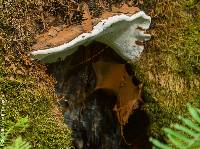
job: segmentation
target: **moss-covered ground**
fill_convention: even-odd
[[[1,51],[0,74],[0,98],[6,100],[6,120],[17,121],[20,117],[28,115],[30,122],[30,126],[26,132],[21,134],[25,140],[29,141],[34,148],[70,148],[70,132],[64,124],[56,106],[56,98],[54,90],[54,80],[46,74],[46,68],[35,61],[31,61],[27,55],[34,42],[34,38],[37,33],[45,31],[49,26],[60,24],[67,24],[67,25],[80,23],[82,12],[77,8],[81,1],[53,0],[20,0],[22,1],[15,0],[11,1],[0,1],[0,47]],[[200,21],[200,5],[198,0],[144,0],[144,3],[140,0],[139,7],[146,11],[152,18],[152,25],[149,32],[152,34],[152,40],[145,45],[145,49],[140,59],[134,66],[135,74],[138,79],[145,83],[145,103],[143,107],[148,114],[151,122],[149,130],[149,134],[155,137],[162,136],[161,128],[168,126],[172,123],[177,121],[177,115],[180,114],[184,115],[186,110],[186,103],[190,102],[194,105],[199,107],[200,97],[200,92],[199,88],[200,82]],[[95,4],[101,1],[88,1],[91,12],[95,15],[99,14],[101,9]],[[109,8],[109,3],[114,2],[120,3],[122,0],[107,0]],[[57,19],[52,21],[50,15]],[[15,133],[13,137],[19,134]]]
[[[140,59],[134,67],[135,71],[135,74],[139,80],[145,82],[145,103],[143,107],[148,114],[151,122],[149,132],[151,136],[158,137],[162,136],[161,129],[165,127],[169,127],[169,125],[178,121],[177,116],[180,115],[186,115],[186,104],[190,103],[197,107],[200,107],[200,2],[193,0],[188,1],[186,0],[176,1],[166,0],[161,0],[155,1],[153,0],[146,3],[144,8],[152,18],[152,25],[150,31],[152,35],[152,40],[145,45],[145,50]]]
[[[5,121],[1,123],[7,130],[10,126],[10,122],[16,122],[22,117],[29,116],[29,126],[25,132],[21,133],[17,132],[12,134],[8,141],[10,141],[20,135],[27,141],[31,143],[32,147],[37,148],[70,148],[70,143],[71,141],[70,136],[70,132],[67,127],[63,122],[55,103],[55,99],[53,85],[49,84],[46,80],[48,80],[44,74],[44,72],[39,73],[40,76],[35,76],[34,74],[30,74],[30,76],[25,75],[23,71],[15,66],[11,64],[12,65],[6,68],[2,67],[0,74],[0,82],[1,86],[0,91],[0,98],[5,101],[5,115],[4,117]],[[21,68],[22,66],[17,65]]]
[[[21,135],[23,139],[29,142],[32,146],[32,148],[43,148],[47,149],[52,148],[56,149],[61,148],[66,149],[71,148],[71,132],[64,123],[62,115],[57,106],[56,98],[54,87],[55,82],[51,77],[46,74],[46,68],[38,63],[30,60],[27,54],[30,50],[30,47],[34,41],[35,34],[39,32],[38,25],[42,15],[48,11],[40,12],[42,6],[49,8],[54,4],[51,2],[44,4],[44,1],[31,1],[21,0],[23,1],[14,0],[12,1],[0,1],[0,73],[0,102],[4,100],[5,116],[2,117],[0,125],[7,129],[9,128],[10,121],[15,122],[19,120],[22,117],[29,116],[29,126],[25,132],[15,132],[9,137],[9,141],[15,138],[19,135]],[[1,102],[0,107],[2,109],[3,104]]]

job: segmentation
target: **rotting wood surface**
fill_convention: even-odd
[[[58,62],[52,65],[51,69],[54,73],[58,82],[57,89],[59,95],[63,95],[63,99],[67,101],[67,106],[63,108],[65,115],[65,119],[68,125],[74,129],[75,134],[79,132],[73,127],[76,125],[77,117],[79,117],[80,129],[82,130],[82,123],[88,123],[89,125],[84,126],[84,130],[85,128],[90,135],[92,135],[90,129],[98,130],[98,135],[95,134],[93,139],[98,138],[102,131],[104,131],[104,127],[97,129],[96,126],[101,126],[103,121],[107,121],[109,127],[113,122],[108,123],[108,120],[103,119],[107,117],[115,119],[116,116],[116,122],[113,127],[113,132],[108,132],[108,136],[116,136],[120,135],[120,139],[122,139],[125,141],[122,143],[126,143],[123,130],[124,126],[128,123],[129,118],[133,113],[139,106],[140,102],[142,102],[141,96],[141,92],[142,88],[133,84],[131,75],[129,75],[126,69],[125,62],[122,58],[117,55],[113,50],[108,47],[99,43],[95,43],[87,47],[83,46],[70,57],[66,58],[64,62]],[[108,91],[107,90],[112,91],[115,95],[112,106],[107,107],[106,104],[104,108],[100,107],[110,101],[106,101],[113,98],[113,94],[105,94],[102,98],[98,98],[94,95],[98,95],[98,90]],[[78,111],[84,111],[85,114],[81,115],[77,114]],[[93,113],[96,112],[96,115],[92,117],[89,113]],[[101,109],[105,108],[109,108],[102,113]],[[103,138],[106,136],[99,137],[106,142]],[[91,140],[86,140],[86,142],[91,142]],[[95,121],[96,118],[101,120]],[[114,133],[117,128],[117,133]],[[113,116],[108,116],[112,114],[113,112]],[[103,113],[107,111],[110,112]]]
[[[132,81],[132,77],[127,73],[125,66],[125,64],[121,64],[113,62],[107,62],[99,61],[93,64],[93,65],[96,75],[96,79],[97,81],[95,90],[102,89],[110,90],[115,93],[116,97],[117,95],[117,100],[115,105],[113,109],[115,112],[120,125],[124,126],[128,121],[129,118],[133,111],[139,107],[139,103],[142,102],[141,94],[142,86],[135,86]]]

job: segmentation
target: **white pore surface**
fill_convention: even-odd
[[[55,62],[60,59],[62,60],[67,56],[73,53],[77,50],[80,45],[87,45],[93,41],[98,41],[105,44],[109,46],[114,50],[124,59],[128,61],[131,60],[136,60],[140,55],[144,48],[142,45],[138,45],[134,42],[137,41],[145,41],[150,39],[150,35],[148,34],[143,33],[149,28],[151,20],[150,16],[148,16],[142,11],[141,11],[131,16],[128,16],[124,14],[113,16],[101,21],[95,26],[94,26],[92,31],[88,33],[84,33],[80,35],[71,41],[62,45],[55,47],[47,49],[42,49],[35,51],[34,50],[31,54],[34,59],[38,59],[46,63],[50,63]],[[140,28],[142,29],[137,29]]]

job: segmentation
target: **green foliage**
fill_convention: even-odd
[[[25,118],[20,118],[18,122],[17,123],[9,122],[10,125],[8,130],[5,130],[5,132],[1,133],[0,138],[0,147],[4,147],[6,149],[29,149],[31,147],[30,144],[25,141],[24,142],[20,136],[14,141],[12,145],[8,146],[4,146],[10,143],[8,143],[9,141],[9,136],[13,133],[17,131],[23,132],[29,125],[28,124],[28,117],[23,117]]]
[[[152,138],[150,138],[150,141],[157,147],[161,149],[175,149],[173,148],[182,149],[189,149],[200,148],[200,109],[196,108],[194,108],[190,105],[188,103],[188,109],[190,113],[192,119],[181,117],[183,116],[179,116],[179,118],[182,122],[184,124],[176,124],[172,126],[176,129],[175,130],[170,128],[165,128],[164,131],[166,135],[168,138],[168,144],[165,144],[156,139]]]
[[[5,147],[5,149],[30,149],[31,147],[31,145],[25,141],[23,141],[21,137],[18,137],[11,146]]]

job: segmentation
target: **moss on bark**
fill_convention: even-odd
[[[0,98],[6,100],[6,120],[16,121],[19,117],[28,115],[30,118],[30,126],[27,132],[22,134],[27,141],[31,142],[34,147],[39,148],[70,148],[70,131],[64,126],[55,109],[54,81],[46,74],[45,67],[35,62],[29,60],[27,53],[34,42],[34,38],[36,34],[43,31],[52,25],[56,26],[55,22],[68,25],[80,23],[82,12],[76,9],[81,1],[54,0],[46,1],[37,0],[31,1],[24,0],[20,1],[15,0],[11,1],[0,1],[0,44],[1,52],[4,56],[0,63]],[[152,40],[145,45],[145,49],[140,60],[134,66],[135,74],[137,78],[145,83],[145,103],[143,108],[147,111],[151,121],[151,125],[149,131],[150,135],[157,136],[161,136],[160,129],[168,125],[177,121],[177,114],[184,115],[186,110],[186,103],[189,102],[195,106],[199,107],[200,97],[199,86],[200,82],[199,77],[200,71],[199,60],[200,52],[199,45],[200,41],[199,2],[194,0],[186,1],[188,0],[144,0],[143,5],[141,1],[137,1],[139,6],[147,12],[152,18],[152,24],[151,28]],[[102,10],[97,3],[102,1],[95,1],[90,4],[90,9],[95,14],[101,13],[97,10]],[[107,0],[108,5],[116,3],[120,3],[124,0]]]
[[[159,0],[157,1],[148,1],[145,5],[144,9],[152,16],[152,26],[150,30],[153,39],[145,45],[145,49],[139,61],[134,66],[135,74],[139,80],[145,82],[145,100],[146,102],[143,107],[150,117],[151,125],[149,131],[150,135],[161,137],[161,129],[175,122],[178,122],[177,115],[186,115],[186,103],[190,103],[199,108],[200,98],[200,59],[200,28],[199,30],[200,23],[199,19],[200,13],[199,9],[200,3],[194,0],[189,1],[183,0],[184,1]]]
[[[24,132],[17,132],[12,135],[9,139],[15,138],[19,135],[22,135],[25,140],[31,143],[32,147],[37,148],[70,148],[71,144],[71,135],[70,131],[64,123],[62,117],[59,116],[60,112],[56,106],[56,97],[54,94],[54,88],[53,83],[48,83],[52,80],[45,74],[44,70],[40,70],[41,77],[37,76],[32,73],[31,75],[27,74],[21,69],[24,67],[19,64],[13,64],[12,62],[11,66],[8,64],[1,64],[0,81],[0,99],[6,101],[4,106],[5,110],[4,122],[4,127],[8,129],[10,121],[15,122],[21,118],[28,115],[29,119],[29,125],[28,129]],[[36,73],[40,69],[35,69]]]

